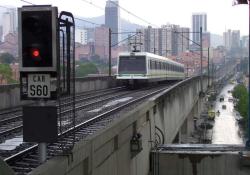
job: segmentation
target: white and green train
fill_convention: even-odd
[[[162,56],[156,55],[151,53],[143,52],[130,52],[132,53],[126,52],[128,53],[120,53],[118,60],[117,73],[117,74],[116,78],[120,80],[125,80],[130,84],[144,83],[151,82],[155,82],[167,80],[181,80],[185,78],[184,67],[184,65]]]

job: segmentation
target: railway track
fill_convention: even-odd
[[[10,116],[10,113],[6,113],[8,114],[8,117],[1,117],[5,119],[0,120],[0,140],[1,142],[1,138],[11,133],[14,133],[20,131],[22,128],[22,114],[16,115],[15,114]],[[116,88],[112,88],[107,90],[102,90],[95,92],[97,93],[92,92],[89,94],[84,93],[84,94],[77,95],[76,104],[81,104],[85,103],[85,106],[92,104],[94,103],[92,103],[86,104],[87,101],[89,101],[97,99],[102,97],[111,96],[116,93],[123,92],[124,88],[125,87],[120,87]],[[65,102],[67,103],[62,103],[62,107],[64,108],[71,103],[69,102]],[[77,107],[78,110],[81,107]],[[20,113],[22,112],[20,111],[19,111]]]
[[[166,87],[161,87],[150,89],[146,89],[139,91],[131,91],[130,94],[124,94],[124,96],[117,98],[128,99],[110,106],[106,106],[105,109],[99,110],[94,111],[94,109],[98,109],[106,103],[108,103],[103,101],[101,103],[95,106],[93,104],[86,107],[79,106],[78,108],[81,108],[81,112],[76,115],[78,115],[77,119],[77,123],[76,127],[66,130],[60,135],[58,142],[48,145],[48,159],[54,156],[62,154],[60,146],[63,143],[71,142],[74,132],[76,137],[76,142],[86,137],[107,126],[116,118],[120,116],[120,113],[128,108],[131,110],[131,107],[143,102],[146,99],[168,88]],[[10,165],[17,174],[25,174],[31,171],[39,165],[38,160],[37,149],[38,145],[34,144],[33,145],[29,145],[29,147],[13,155],[7,157],[3,160]]]
[[[114,88],[106,89],[94,91],[84,92],[77,94],[76,95],[76,102],[79,101],[79,102],[84,100],[85,99],[91,98],[95,96],[97,96],[101,94],[111,94],[116,91],[118,91],[126,88],[124,87],[116,87]],[[4,122],[8,122],[8,120],[13,120],[16,116],[20,116],[22,113],[22,107],[17,107],[13,109],[9,109],[1,111],[0,112],[0,125]],[[66,105],[70,103],[67,102],[62,105]],[[64,99],[67,101],[67,98]],[[52,102],[51,104],[53,104]]]

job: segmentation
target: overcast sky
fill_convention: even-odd
[[[232,0],[120,0],[120,5],[131,12],[153,24],[160,26],[168,23],[181,25],[183,27],[191,27],[191,19],[192,13],[197,12],[206,12],[208,19],[208,31],[221,35],[227,29],[232,29],[237,30],[238,28],[241,32],[241,35],[248,35],[248,28],[249,22],[248,15],[248,5],[242,5],[232,6]],[[69,11],[78,16],[89,17],[99,16],[104,14],[104,10],[95,7],[85,2],[86,1],[92,2],[92,3],[104,8],[106,0],[26,0],[35,4],[51,4],[55,6],[58,6],[60,11],[64,10]],[[131,22],[136,23],[147,26],[148,24],[136,18],[121,10],[121,17]],[[0,0],[0,5],[5,6],[9,5],[18,7],[28,4],[18,0]]]

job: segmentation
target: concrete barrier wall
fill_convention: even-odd
[[[155,125],[163,131],[165,143],[172,143],[183,125],[190,125],[191,124],[186,122],[191,111],[196,111],[192,115],[190,120],[193,122],[193,117],[198,117],[202,107],[201,103],[203,102],[199,95],[200,95],[200,91],[201,87],[200,78],[196,77],[197,78],[192,78],[181,83],[176,85],[167,91],[160,94],[154,98],[156,104],[159,112],[155,114]],[[203,87],[203,91],[206,91],[207,87],[207,80],[204,76]],[[189,132],[187,126],[186,126],[185,133]]]
[[[144,175],[148,175],[150,171],[150,152],[155,146],[157,140],[155,132],[157,132],[155,126],[157,126],[164,131],[166,142],[171,142],[181,125],[189,111],[194,107],[191,106],[195,103],[193,99],[198,99],[199,91],[199,78],[193,78],[180,83],[171,89],[165,91],[160,95],[149,100],[139,106],[134,110],[126,113],[125,115],[121,116],[109,126],[105,129],[101,130],[94,134],[77,143],[73,150],[72,156],[65,156],[55,157],[39,167],[33,170],[31,174],[48,175],[60,174],[75,175]],[[130,141],[134,133],[140,133],[142,136],[142,144],[143,150],[133,157],[130,148]]]
[[[115,77],[101,76],[97,77],[92,77],[76,78],[76,93],[84,92],[87,91],[103,89],[111,87],[115,87],[117,84]],[[30,101],[20,101],[20,93],[19,84],[12,84],[10,85],[0,85],[0,109],[6,109],[19,106],[28,103],[30,103]]]
[[[177,145],[176,146],[171,145],[171,150],[161,150],[152,153],[152,163],[154,167],[153,175],[250,175],[250,156],[248,152],[248,158],[246,152],[242,151],[245,146],[235,145]],[[240,152],[246,155],[242,156],[241,157]],[[187,149],[189,146],[189,150]],[[204,149],[207,148],[207,150]]]

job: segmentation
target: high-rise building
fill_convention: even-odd
[[[189,28],[184,27],[180,27],[179,25],[168,24],[170,25],[165,25],[161,27],[160,38],[160,52],[159,54],[167,57],[172,55],[177,56],[181,53],[187,51],[185,50],[189,50]]]
[[[189,50],[189,28],[181,27],[178,25],[165,25],[160,28],[152,28],[150,25],[148,28],[142,29],[137,29],[137,32],[141,32],[140,38],[138,41],[138,37],[137,35],[137,39],[133,38],[129,42],[133,44],[135,40],[138,43],[136,44],[141,43],[142,45],[139,44],[140,50],[145,52],[149,52],[168,57],[169,56],[173,55],[177,56],[182,52],[186,52],[184,51]]]
[[[150,48],[149,52],[154,53],[159,55],[160,53],[160,36],[159,38],[160,29],[158,28],[152,28],[150,29],[149,30],[149,36],[150,44]]]
[[[231,48],[239,48],[240,46],[240,30],[233,30],[232,33],[232,41]]]
[[[87,30],[83,29],[76,29],[75,32],[75,42],[77,42],[81,44],[87,44]]]
[[[160,49],[161,53],[159,53],[163,56],[166,56],[167,57],[173,54],[171,54],[171,53],[173,49],[172,48],[172,33],[171,29],[172,30],[170,25],[166,25],[162,26],[160,33]]]
[[[119,1],[117,0],[109,0],[106,2],[105,11],[105,26],[110,28],[112,32],[112,33],[116,33],[111,36],[111,44],[113,45],[117,44],[120,40],[120,11],[118,5],[119,7]]]
[[[189,28],[183,27],[178,26],[180,25],[172,25],[172,34],[173,38],[172,43],[172,55],[177,56],[181,53],[186,52],[188,49],[189,51],[189,32],[190,34]]]
[[[200,36],[199,31],[200,33],[200,27],[202,27],[202,33],[207,32],[207,14],[205,13],[193,13],[192,16],[192,32],[194,32],[196,33],[192,33],[192,40],[197,43],[200,43]]]
[[[87,32],[87,42],[94,42],[94,38],[95,28],[85,28],[85,29]]]
[[[94,35],[95,41],[95,54],[99,55],[102,58],[108,58],[109,50],[109,28],[105,26],[99,26],[101,27],[97,27],[96,26]]]
[[[240,31],[238,30],[231,30],[229,29],[228,31],[223,33],[223,39],[225,48],[228,50],[235,48],[239,48],[240,46]]]
[[[231,39],[232,41],[231,36],[231,30],[226,31],[228,32],[223,32],[223,43],[225,47],[225,48],[229,50],[231,47]]]
[[[17,31],[17,13],[16,9],[11,8],[9,9],[4,13],[3,12],[2,18],[3,34],[3,36],[1,37],[5,38],[3,37],[10,33],[13,33]]]
[[[242,40],[241,38],[242,42],[241,43],[241,47],[245,48],[249,48],[249,36],[242,36]]]

